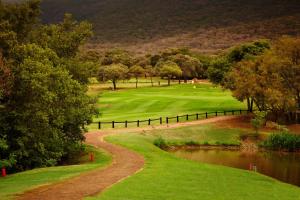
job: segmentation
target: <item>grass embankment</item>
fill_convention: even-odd
[[[197,84],[195,89],[193,84],[183,84],[179,85],[174,85],[170,87],[141,88],[116,91],[104,91],[99,95],[98,106],[101,111],[101,116],[95,118],[94,122],[105,121],[146,120],[150,118],[152,119],[162,117],[165,122],[165,117],[173,117],[179,115],[200,113],[205,112],[220,111],[236,109],[246,109],[246,106],[232,97],[230,91],[225,91],[218,87],[215,87],[210,84]],[[97,124],[94,124],[89,127],[93,129],[97,128]],[[136,123],[128,125],[132,127],[136,127]],[[124,127],[124,124],[118,125],[117,123],[116,127]],[[111,124],[107,124],[104,128],[111,127]],[[175,122],[175,118],[169,122]],[[142,125],[148,125],[145,121]],[[184,117],[179,120],[184,121]],[[159,121],[156,122],[158,125]]]
[[[63,166],[44,168],[36,169],[10,175],[4,178],[0,178],[0,199],[8,199],[12,198],[14,194],[19,194],[27,190],[29,190],[39,186],[53,183],[61,181],[72,177],[77,176],[84,172],[85,172],[101,167],[103,167],[109,164],[111,160],[111,156],[105,152],[90,146],[88,146],[85,152],[94,152],[95,158],[94,162],[89,162],[89,154],[87,153],[79,159],[81,164],[68,166]]]
[[[124,146],[141,154],[145,157],[146,163],[144,169],[137,174],[115,185],[98,196],[86,199],[92,200],[96,199],[103,200],[122,200],[127,199],[134,200],[138,200],[142,199],[147,200],[167,199],[178,200],[213,200],[254,200],[272,200],[276,199],[293,200],[300,200],[300,189],[294,186],[288,185],[268,177],[252,172],[227,167],[202,164],[180,158],[164,151],[153,145],[153,140],[159,135],[165,132],[164,137],[170,140],[174,139],[178,140],[182,139],[181,132],[189,133],[191,129],[187,127],[186,131],[181,129],[173,131],[154,132],[154,137],[149,133],[139,133],[125,134],[114,136],[110,136],[105,140]],[[188,136],[183,138],[190,137],[196,140],[203,141],[202,136],[208,141],[217,141],[221,142],[234,140],[238,135],[238,131],[228,136],[229,132],[222,133],[215,130],[210,131],[209,127],[205,127],[207,134],[200,134],[201,136],[196,136],[192,133]]]
[[[207,125],[200,125],[184,127],[170,129],[160,130],[159,129],[151,131],[146,131],[145,133],[148,137],[157,138],[162,138],[168,145],[172,146],[193,145],[240,145],[240,136],[250,133],[248,131],[240,129],[228,129],[215,127],[214,125],[209,124]]]

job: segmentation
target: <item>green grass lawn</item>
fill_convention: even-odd
[[[18,194],[31,189],[39,186],[56,182],[79,175],[84,172],[108,165],[111,161],[111,156],[105,152],[99,150],[92,147],[87,147],[87,152],[94,152],[95,156],[95,162],[89,162],[89,155],[87,154],[80,159],[82,164],[78,165],[64,166],[44,168],[36,169],[10,175],[4,178],[0,178],[0,199],[10,199],[13,195]]]
[[[265,176],[253,172],[226,167],[199,163],[177,157],[158,148],[153,145],[153,141],[154,137],[144,133],[141,134],[135,133],[107,137],[108,141],[124,146],[141,154],[145,157],[146,163],[144,169],[140,172],[127,179],[115,185],[96,197],[86,198],[90,200],[178,200],[272,200],[300,200],[300,190],[298,187],[286,184]],[[225,136],[223,139],[216,132],[212,140],[219,138],[218,140],[227,140]],[[179,136],[179,131],[176,130],[171,137]]]
[[[101,114],[99,117],[95,117],[94,121],[106,121],[145,120],[150,118],[171,117],[179,115],[200,113],[210,111],[219,111],[237,109],[246,109],[245,104],[238,101],[232,97],[230,91],[225,91],[218,87],[215,87],[210,84],[198,84],[195,89],[193,84],[182,84],[180,85],[174,85],[170,87],[162,87],[131,89],[115,91],[103,91],[99,95],[98,106],[100,109]],[[96,124],[90,126],[91,129],[97,128]]]
[[[222,144],[233,145],[240,145],[240,135],[249,133],[250,132],[245,130],[239,129],[228,129],[215,127],[214,125],[209,124],[207,125],[197,125],[177,128],[167,129],[160,129],[147,131],[143,133],[149,137],[156,138],[162,138],[170,145],[184,145],[189,143],[198,144],[203,144],[218,145]]]

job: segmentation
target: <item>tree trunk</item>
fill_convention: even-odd
[[[168,86],[170,86],[170,82],[171,78],[169,76],[168,81]]]
[[[188,77],[184,76],[184,83],[187,83],[187,78]]]
[[[151,80],[151,84],[153,88],[153,77],[151,75],[151,79],[150,77]]]
[[[138,78],[136,78],[136,88],[138,88]]]
[[[247,105],[248,111],[252,113],[253,111],[253,104],[254,100],[253,99],[248,97],[247,100]]]
[[[116,81],[115,80],[111,81],[113,82],[113,89],[116,90],[117,89],[116,85]]]

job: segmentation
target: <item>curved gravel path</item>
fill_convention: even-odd
[[[23,200],[78,200],[88,196],[96,195],[96,194],[101,192],[108,187],[141,170],[144,164],[144,160],[142,156],[141,156],[136,153],[122,147],[105,142],[103,139],[104,136],[109,135],[102,132],[91,132],[86,134],[86,143],[105,150],[113,155],[113,160],[111,165],[103,169],[103,168],[89,172],[83,174],[79,176],[56,184],[44,186],[32,190],[25,193],[16,199]]]
[[[112,164],[105,168],[102,168],[87,172],[77,177],[51,185],[42,186],[24,193],[16,198],[19,200],[78,200],[88,196],[92,196],[97,194],[116,183],[136,173],[142,169],[144,165],[144,158],[140,155],[127,149],[104,141],[103,138],[108,135],[120,133],[129,132],[158,129],[166,129],[186,126],[206,124],[220,122],[239,118],[239,116],[224,116],[197,121],[166,125],[150,127],[127,129],[121,129],[90,132],[86,134],[86,143],[105,150],[113,155],[113,159]]]

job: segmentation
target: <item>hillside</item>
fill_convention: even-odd
[[[77,19],[85,19],[90,21],[94,24],[95,32],[95,42],[91,46],[95,48],[99,48],[117,46],[126,47],[133,50],[137,49],[141,53],[148,51],[153,52],[167,47],[186,46],[205,52],[215,52],[226,48],[237,43],[263,37],[272,38],[285,34],[294,35],[299,33],[300,29],[300,0],[294,0],[195,0],[86,0],[44,0],[42,3],[43,17],[44,22],[56,22],[62,19],[63,13],[68,12],[74,14]]]

